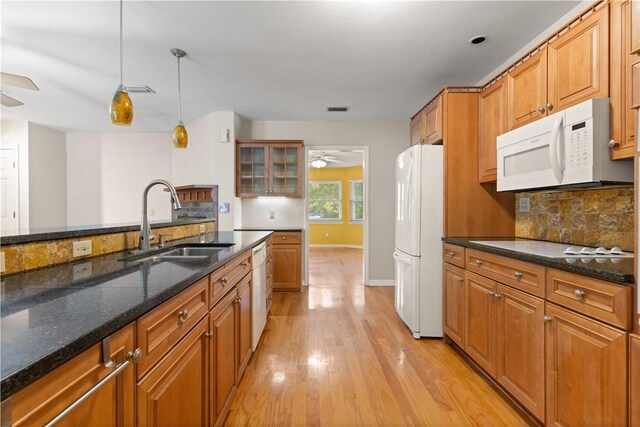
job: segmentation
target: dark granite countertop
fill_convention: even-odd
[[[102,225],[98,224],[94,225],[56,227],[21,230],[14,234],[0,236],[0,245],[6,245],[63,239],[77,237],[132,231],[136,231],[140,229],[140,222],[135,223],[107,224]],[[214,218],[192,218],[190,219],[180,219],[172,221],[151,222],[151,229],[156,228],[212,222],[217,220]]]
[[[304,231],[304,228],[300,227],[245,227],[241,228],[235,229],[235,231],[279,231],[300,232]]]
[[[502,241],[527,240],[527,239],[500,237],[444,237],[441,241],[483,251],[549,267],[567,271],[625,285],[634,285],[634,258],[629,258],[623,259],[618,263],[614,263],[610,261],[603,263],[599,263],[595,260],[585,263],[579,261],[571,263],[562,258],[551,258],[484,245],[473,241],[504,240]]]
[[[84,350],[133,321],[156,306],[218,268],[245,250],[265,240],[272,233],[243,231],[210,233],[169,242],[166,247],[198,244],[235,243],[204,260],[173,262],[123,262],[117,260],[128,254],[120,252],[74,262],[3,276],[0,282],[0,351],[1,399],[3,400]]]

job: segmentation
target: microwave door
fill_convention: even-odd
[[[549,159],[551,170],[557,181],[557,185],[562,184],[564,178],[564,141],[562,141],[563,137],[562,127],[564,115],[562,114],[558,114],[551,130],[549,138]]]

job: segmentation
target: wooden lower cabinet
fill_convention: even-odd
[[[545,309],[548,320],[546,332],[546,425],[563,426],[622,426],[627,424],[627,334],[604,324],[574,313],[546,302]]]
[[[106,368],[103,363],[102,354],[102,344],[98,343],[15,394],[7,401],[3,402],[3,414],[2,425],[23,426],[41,426],[47,424],[113,371],[115,368]],[[134,364],[130,362],[128,366],[65,416],[55,425],[60,427],[91,426],[135,426],[135,371]],[[128,353],[134,351],[134,325],[131,324],[110,336],[110,357],[117,365],[128,359]],[[4,404],[10,405],[10,419],[5,419]]]
[[[495,287],[495,282],[482,276],[466,271],[465,276],[465,322],[464,349],[474,360],[479,365],[493,377],[496,373],[497,330],[496,325],[496,308],[495,299],[492,295]]]
[[[630,365],[629,369],[630,375],[629,381],[630,387],[629,394],[630,392],[630,426],[640,426],[640,335],[630,335],[630,346],[629,355]]]
[[[273,248],[273,291],[301,291],[301,264],[302,260],[301,256],[302,252],[301,237],[301,232],[276,232],[273,237],[274,241]]]
[[[252,353],[252,304],[254,303],[251,299],[252,285],[250,273],[238,286],[237,310],[237,319],[238,325],[237,329],[238,337],[238,366],[237,383],[239,384],[240,380],[251,357]]]
[[[464,281],[464,270],[459,267],[447,263],[443,263],[443,303],[444,307],[443,328],[446,335],[462,348],[464,348],[464,324],[465,320],[464,311],[465,310],[464,293],[465,288]]]
[[[496,378],[499,383],[538,418],[544,422],[545,416],[545,396],[544,369],[544,300],[506,286],[499,284],[497,288],[497,341],[498,345],[496,365],[497,369]]]
[[[212,310],[209,317],[209,331],[213,334],[210,343],[210,372],[211,377],[210,386],[210,419],[212,425],[222,425],[237,390],[236,380],[238,360],[236,342],[236,303],[237,291],[232,291],[221,300]]]
[[[207,336],[207,319],[205,318],[181,341],[138,383],[137,392],[137,423],[138,427],[149,426],[208,426],[208,397],[209,373],[208,358],[209,340]]]

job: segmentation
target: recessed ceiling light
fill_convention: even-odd
[[[482,35],[479,35],[474,37],[469,40],[470,43],[475,45],[483,43],[486,39],[486,37]]]
[[[337,107],[333,106],[335,107],[327,107],[327,111],[330,112],[347,112],[349,109],[349,107]]]
[[[145,86],[126,86],[126,90],[130,93],[146,93],[155,94],[156,92],[148,86],[144,85]]]

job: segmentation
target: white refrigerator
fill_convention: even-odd
[[[443,233],[443,146],[415,145],[399,155],[396,160],[395,251],[395,309],[415,338],[426,337],[442,337],[442,265],[441,240]]]

